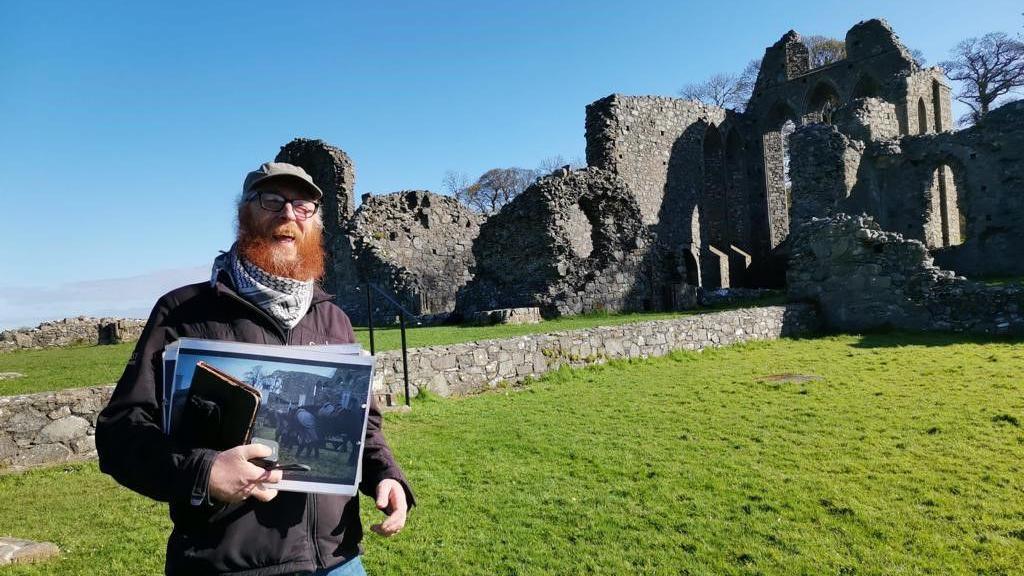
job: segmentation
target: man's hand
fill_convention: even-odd
[[[406,521],[408,508],[404,489],[398,481],[393,479],[384,479],[376,487],[376,507],[388,515],[383,522],[370,526],[373,531],[385,537],[389,537],[401,531]]]
[[[281,480],[282,474],[281,470],[268,471],[248,461],[252,459],[269,457],[273,452],[270,447],[259,444],[251,444],[239,446],[222,452],[215,458],[211,470],[208,490],[211,498],[223,502],[230,503],[239,502],[251,496],[263,502],[273,499],[278,491],[264,485],[275,484]]]

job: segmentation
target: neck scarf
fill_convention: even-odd
[[[313,294],[313,281],[302,281],[270,274],[237,254],[236,246],[232,246],[231,250],[222,254],[215,259],[212,272],[211,284],[215,284],[221,270],[226,271],[233,281],[235,290],[243,297],[268,314],[286,329],[294,328],[309,309]]]

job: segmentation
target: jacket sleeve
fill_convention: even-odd
[[[382,479],[396,479],[403,487],[409,508],[415,505],[414,495],[385,438],[382,429],[382,414],[371,389],[368,420],[362,460],[362,480],[359,487],[361,492],[372,498],[376,498],[376,487]],[[343,311],[335,307],[337,316],[331,322],[335,336],[340,342],[355,343],[356,339],[350,321]]]
[[[395,479],[401,484],[405,492],[408,505],[410,509],[415,505],[415,499],[412,491],[401,469],[395,460],[381,428],[382,422],[382,416],[374,394],[371,393],[368,421],[362,461],[363,471],[363,477],[359,488],[364,494],[376,498],[376,486],[383,479]]]
[[[206,449],[188,449],[178,446],[163,432],[161,407],[163,382],[162,355],[165,345],[177,339],[178,335],[168,320],[173,308],[172,300],[166,295],[155,306],[131,357],[107,405],[98,416],[95,435],[100,469],[128,488],[159,501],[197,504],[209,501],[207,490],[211,466],[218,452]]]

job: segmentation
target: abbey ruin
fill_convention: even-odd
[[[334,261],[325,285],[357,323],[366,321],[366,281],[382,286],[415,315],[437,320],[495,308],[538,307],[546,317],[595,311],[670,310],[686,306],[696,289],[784,286],[790,254],[790,233],[803,222],[842,213],[869,215],[880,229],[923,244],[923,257],[965,276],[1020,275],[1024,270],[1011,249],[1024,238],[1024,103],[1007,104],[970,129],[954,131],[950,88],[941,69],[920,67],[884,20],[857,23],[845,36],[846,58],[819,68],[810,69],[808,49],[793,30],[765,50],[753,95],[742,113],[679,98],[612,94],[586,106],[586,169],[558,171],[537,181],[495,215],[486,219],[446,196],[422,190],[364,197],[358,210],[354,209],[354,166],[346,153],[319,140],[298,139],[284,146],[276,159],[304,166],[324,190],[327,239]],[[374,303],[383,317],[393,313],[382,298]]]

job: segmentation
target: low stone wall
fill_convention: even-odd
[[[112,385],[36,394],[5,397],[0,397],[0,470],[16,470],[39,465],[88,459],[96,456],[94,433],[97,414],[107,402],[113,390]]]
[[[503,382],[512,383],[539,376],[564,365],[578,367],[614,359],[658,357],[677,350],[694,350],[749,341],[812,334],[819,329],[817,311],[810,305],[797,304],[700,314],[673,319],[523,336],[516,338],[412,349],[408,351],[410,388],[413,395],[423,388],[441,396],[465,395],[496,387]],[[390,351],[378,355],[374,386],[377,391],[396,394],[404,393],[401,351]]]
[[[34,328],[25,328],[0,332],[0,352],[24,349],[34,349],[67,346],[78,344],[113,344],[137,340],[145,325],[145,320],[110,318],[99,318],[81,316],[50,322],[45,322]]]
[[[503,382],[518,382],[567,365],[578,367],[614,359],[662,356],[676,350],[696,350],[754,340],[764,340],[815,333],[819,325],[817,313],[811,305],[796,304],[709,313],[672,319],[525,336],[509,339],[410,349],[408,353],[411,386],[413,395],[424,389],[443,396],[465,395],[496,387]],[[113,385],[0,398],[0,471],[16,470],[34,466],[94,458],[96,454],[94,437],[96,418],[113,391]],[[378,353],[374,384],[375,393],[404,394],[401,350]]]

